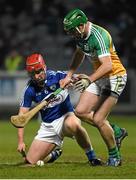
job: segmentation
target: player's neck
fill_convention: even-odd
[[[85,32],[86,36],[85,40],[88,39],[91,33],[91,31],[92,23],[88,21],[86,25]]]

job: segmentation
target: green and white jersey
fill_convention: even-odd
[[[99,58],[106,56],[111,56],[113,67],[112,72],[109,72],[111,73],[107,75],[124,74],[126,73],[126,71],[121,62],[117,54],[116,53],[115,48],[113,44],[111,36],[108,31],[101,27],[90,22],[89,22],[90,24],[88,36],[85,39],[77,41],[77,46],[82,49],[83,52],[88,56],[94,67],[94,70],[99,69],[97,68],[101,65],[100,64]]]

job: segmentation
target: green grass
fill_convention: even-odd
[[[63,153],[61,157],[57,161],[52,164],[47,164],[42,167],[19,167],[17,164],[23,161],[22,160],[21,155],[16,151],[17,145],[17,129],[12,126],[8,121],[0,121],[0,179],[44,179],[104,179],[116,179],[114,178],[123,179],[129,179],[136,178],[136,145],[135,141],[136,127],[136,117],[132,116],[113,116],[110,118],[110,122],[113,122],[121,126],[127,128],[129,135],[124,141],[121,150],[122,155],[123,159],[123,165],[120,167],[114,168],[116,167],[92,167],[87,163],[87,159],[82,149],[76,144],[75,140],[70,139],[65,137],[63,148]],[[97,129],[87,124],[83,123],[83,125],[87,130],[88,132],[97,155],[105,161],[106,161],[107,157],[107,150],[105,145]],[[39,123],[36,121],[31,121],[25,129],[25,143],[29,146],[39,127]]]

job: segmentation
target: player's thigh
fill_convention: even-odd
[[[97,104],[97,105],[94,116],[94,121],[101,121],[106,120],[108,115],[111,111],[113,107],[114,107],[117,102],[117,98],[110,96],[105,97],[107,96],[101,96],[98,103]]]
[[[72,115],[71,115],[65,118],[63,126],[63,132],[64,136],[72,137],[73,135],[77,130],[78,129],[81,127],[81,122],[74,114]]]
[[[55,147],[56,145],[45,141],[41,141],[36,139],[34,139],[31,145],[27,154],[27,158],[30,163],[35,164],[38,160],[42,159],[41,160],[47,156]]]
[[[83,113],[87,113],[94,109],[94,108],[96,105],[99,99],[99,96],[95,94],[91,93],[93,92],[84,91],[81,95],[78,103],[75,110],[76,110],[76,112],[81,114]]]

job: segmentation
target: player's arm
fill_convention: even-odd
[[[67,76],[71,75],[69,76],[72,77],[72,76],[77,69],[80,65],[84,59],[85,55],[85,54],[81,49],[77,47],[76,51],[75,51],[73,56],[71,65],[70,66],[70,70],[68,72]]]
[[[78,47],[74,53],[72,60],[72,62],[70,66],[70,70],[68,71],[67,75],[64,79],[60,80],[60,87],[63,88],[68,84],[72,81],[71,80],[72,76],[76,70],[80,65],[84,59],[85,55],[83,51],[79,48]]]
[[[112,70],[112,62],[110,54],[111,37],[105,30],[99,38],[95,37],[96,38],[94,44],[94,49],[97,51],[98,59],[100,63],[100,65],[96,71],[89,76],[88,77],[83,75],[79,76],[79,82],[78,80],[75,84],[75,89],[80,90],[78,91],[83,92],[91,83],[96,81],[97,80],[101,78],[105,75]]]
[[[17,150],[20,152],[25,151],[25,150],[26,146],[25,148],[24,137],[24,128],[18,128],[18,145]],[[19,111],[19,115],[23,114],[29,111],[30,108],[20,107]]]
[[[106,56],[99,58],[99,60],[101,64],[97,70],[92,74],[89,76],[90,81],[93,82],[101,78],[106,74],[112,70],[112,61],[110,56]]]
[[[82,74],[78,76],[78,80],[76,81],[75,81],[74,85],[74,89],[79,90],[77,91],[83,92],[91,83],[96,81],[97,80],[101,78],[110,71],[112,70],[112,62],[110,56],[104,56],[106,57],[101,57],[100,60],[101,65],[99,67],[94,73],[89,76]]]

